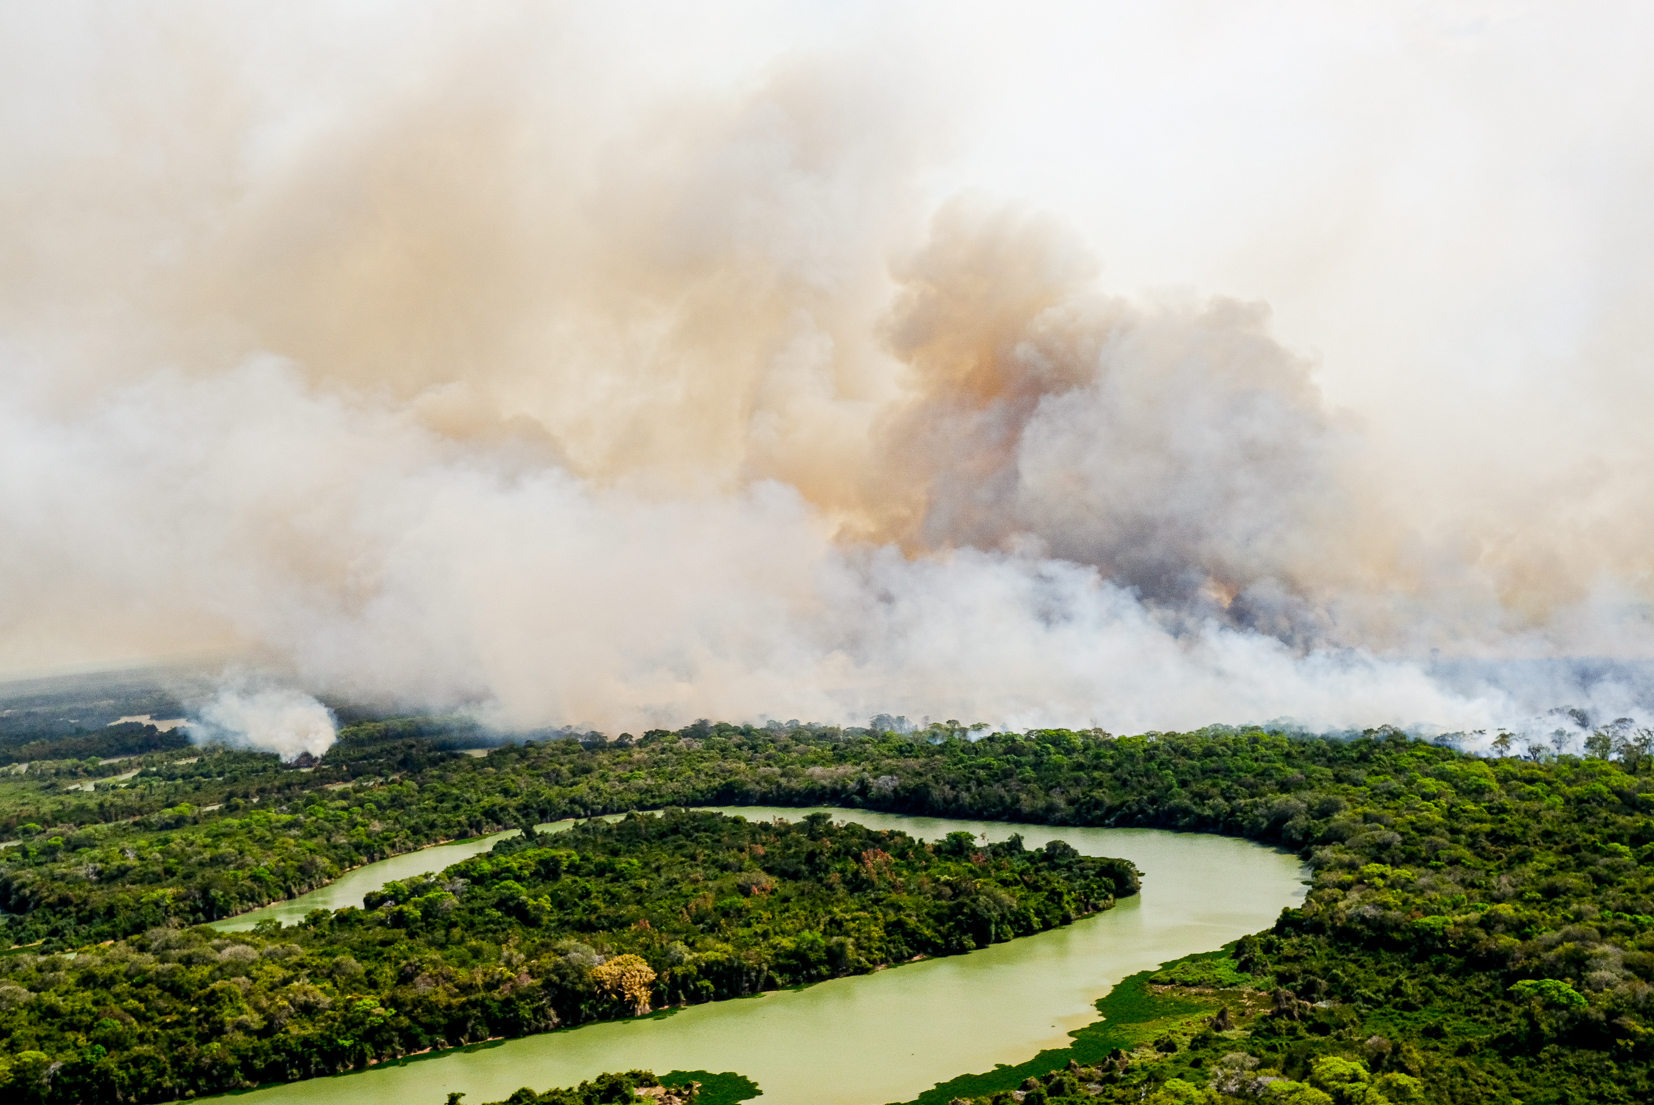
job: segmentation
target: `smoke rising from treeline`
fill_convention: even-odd
[[[1651,706],[1633,665],[1613,678],[1502,678],[1501,658],[1648,654],[1647,552],[1577,511],[1491,512],[1480,498],[1449,525],[1425,519],[1357,412],[1336,407],[1264,304],[1240,297],[1113,288],[1080,233],[1018,200],[929,188],[959,121],[879,51],[791,52],[723,83],[652,73],[616,27],[540,10],[465,19],[435,8],[370,51],[371,11],[342,31],[320,10],[237,19],[187,6],[162,17],[14,16],[4,93],[0,300],[1,661],[10,669],[174,655],[228,656],[313,693],[476,712],[498,726],[588,725],[611,730],[711,717],[864,720],[876,712],[1131,730],[1290,718],[1310,727],[1548,725],[1543,710],[1573,704],[1614,716]],[[319,705],[228,689],[202,720],[226,730],[274,726],[286,751],[325,742]],[[1599,473],[1626,506],[1646,505],[1646,482],[1631,463]]]

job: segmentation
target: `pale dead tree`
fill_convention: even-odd
[[[1259,1066],[1259,1059],[1243,1052],[1230,1052],[1212,1065],[1209,1082],[1210,1087],[1220,1093],[1235,1096],[1250,1096],[1259,1092],[1264,1085],[1252,1072]]]
[[[1571,742],[1571,736],[1565,730],[1558,728],[1551,735],[1551,743],[1555,749],[1556,755],[1560,756],[1566,752]]]

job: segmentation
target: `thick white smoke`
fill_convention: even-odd
[[[1654,706],[1639,667],[1512,669],[1510,658],[1649,654],[1651,595],[1639,511],[1651,501],[1639,450],[1598,460],[1594,499],[1575,495],[1578,464],[1529,497],[1458,471],[1462,510],[1418,506],[1441,490],[1317,387],[1317,361],[1282,341],[1265,305],[1189,292],[1110,293],[1078,234],[1013,202],[926,197],[953,123],[901,65],[873,52],[769,60],[736,83],[661,61],[616,25],[538,11],[384,26],[302,7],[249,30],[213,6],[182,7],[165,28],[12,17],[0,129],[14,153],[0,168],[0,243],[14,260],[0,278],[0,666],[29,668],[164,656],[225,656],[315,694],[474,712],[506,728],[568,723],[614,730],[712,717],[862,721],[876,712],[1129,730],[1289,718],[1309,727],[1549,728],[1551,706],[1594,708],[1604,721]],[[332,739],[326,710],[299,693],[230,689],[199,712],[199,727],[295,755]],[[61,63],[30,63],[18,41]]]
[[[284,761],[293,761],[303,755],[320,756],[335,740],[335,726],[332,712],[309,695],[288,688],[237,688],[232,686],[222,689],[210,700],[201,705],[187,727],[192,739],[265,749],[276,752]]]

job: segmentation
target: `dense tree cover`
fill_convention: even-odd
[[[131,677],[61,677],[0,684],[0,749],[31,742],[75,735],[95,735],[111,723],[126,717],[179,718],[185,711],[177,695],[157,685],[152,677]]]
[[[575,1087],[557,1088],[538,1093],[526,1087],[515,1092],[506,1099],[488,1105],[634,1105],[643,1094],[659,1105],[692,1105],[700,1099],[694,1086],[679,1088],[666,1086],[650,1072],[634,1070],[622,1073],[606,1073]],[[450,1095],[449,1105],[458,1105],[459,1095]]]
[[[199,924],[301,894],[334,880],[346,870],[432,843],[516,827],[522,820],[519,779],[415,740],[371,741],[342,742],[314,769],[294,768],[265,753],[207,748],[191,756],[151,757],[104,766],[96,775],[139,763],[138,775],[120,784],[81,792],[86,764],[30,763],[28,773],[0,779],[0,811],[17,843],[0,854],[0,941],[9,944],[83,942],[127,935],[162,923]]]
[[[389,884],[358,909],[314,912],[298,927],[267,924],[229,938],[209,929],[160,928],[68,957],[25,953],[0,958],[0,1031],[9,1053],[0,1084],[22,1099],[60,1102],[151,1101],[330,1073],[419,1051],[650,1011],[653,1006],[710,1001],[861,972],[922,956],[956,953],[1061,925],[1137,891],[1137,873],[1126,861],[1083,857],[1060,841],[1028,853],[1018,840],[982,846],[962,832],[934,845],[813,816],[797,824],[756,824],[711,813],[671,810],[612,823],[588,822],[554,838],[527,833],[437,874]]]
[[[702,1071],[674,1071],[658,1078],[651,1072],[634,1070],[622,1073],[607,1073],[575,1087],[553,1089],[538,1093],[527,1087],[518,1090],[505,1100],[489,1105],[606,1105],[641,1101],[655,1105],[734,1105],[759,1095],[759,1088],[747,1078],[728,1072],[718,1074]],[[446,1105],[456,1105],[463,1094],[450,1094]]]
[[[1004,1090],[973,1099],[953,1098],[953,1105],[1090,1105],[1095,1102],[1124,1100],[1152,1105],[1236,1105],[1251,1102],[1280,1105],[1410,1105],[1428,1100],[1421,1081],[1398,1071],[1373,1071],[1367,1060],[1333,1055],[1302,1059],[1292,1077],[1277,1068],[1263,1068],[1255,1056],[1245,1051],[1223,1050],[1248,1029],[1215,1029],[1209,1017],[1205,1030],[1191,1035],[1168,1032],[1130,1052],[1119,1049],[1095,1065],[1083,1066],[1071,1059],[1067,1067],[1023,1079],[1017,1091]],[[1136,1078],[1128,1076],[1138,1064],[1157,1064],[1160,1077]],[[1174,1070],[1168,1060],[1186,1045],[1191,1052]]]
[[[137,722],[128,722],[107,726],[91,732],[43,736],[26,734],[23,738],[0,742],[0,765],[40,760],[99,759],[139,755],[145,753],[189,748],[190,744],[187,736],[177,727],[163,732],[154,725]]]
[[[297,763],[284,764],[272,753],[211,747],[149,755],[93,765],[88,757],[57,761],[36,759],[0,775],[0,838],[26,836],[24,826],[31,824],[79,828],[120,824],[185,803],[211,811],[239,798],[243,803],[280,805],[308,792],[348,785],[371,785],[452,761],[451,749],[469,747],[480,739],[469,722],[450,732],[424,718],[397,722],[362,724],[348,731],[319,763],[304,757]],[[70,781],[104,777],[130,772],[135,766],[142,769],[137,778],[90,792]]]
[[[239,776],[203,756],[200,781],[159,779],[168,802],[127,823],[102,818],[88,797],[41,790],[5,800],[0,815],[35,804],[38,832],[11,818],[22,844],[0,855],[0,888],[29,883],[29,915],[6,919],[14,944],[121,936],[124,913],[87,906],[150,885],[103,863],[112,850],[168,849],[216,834],[217,845],[175,868],[186,895],[168,916],[192,922],[205,907],[187,894],[208,872],[247,891],[235,901],[248,905],[305,887],[285,874],[267,883],[256,873],[292,849],[361,848],[362,859],[448,836],[576,815],[693,804],[840,804],[892,811],[1071,824],[1149,826],[1236,834],[1297,849],[1314,868],[1314,886],[1304,906],[1236,951],[1261,988],[1340,1012],[1280,1018],[1235,1046],[1280,1069],[1274,1038],[1286,1034],[1300,1053],[1370,1061],[1363,1048],[1372,1036],[1389,1042],[1396,1072],[1420,1079],[1431,1101],[1650,1101],[1650,983],[1654,981],[1654,765],[1641,745],[1603,733],[1583,759],[1530,746],[1526,756],[1482,759],[1385,731],[1346,741],[1221,730],[1115,738],[1096,732],[1045,731],[968,740],[956,725],[908,735],[811,728],[759,728],[703,724],[605,743],[564,740],[500,749],[479,760],[436,753],[423,733],[354,730],[310,773],[264,763]],[[176,812],[194,784],[225,807]]]

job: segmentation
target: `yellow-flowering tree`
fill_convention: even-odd
[[[592,976],[601,988],[615,998],[625,1000],[631,1004],[636,1015],[642,1015],[651,1011],[650,1000],[656,973],[641,956],[633,954],[623,954],[608,959],[592,969]]]

